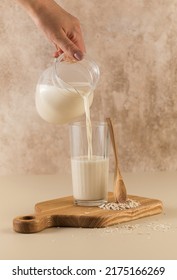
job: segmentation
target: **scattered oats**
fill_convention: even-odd
[[[110,228],[106,228],[105,231],[107,233],[112,233],[114,231]]]
[[[124,203],[117,203],[113,202],[109,203],[105,203],[99,206],[99,208],[106,210],[124,210],[138,207],[140,204],[140,203],[134,200],[130,199],[129,199]]]
[[[161,231],[165,232],[170,230],[171,229],[171,225],[169,224],[163,224],[150,223],[146,225],[146,226],[152,230],[157,231]]]
[[[174,227],[170,224],[165,224],[153,222],[149,223],[147,223],[131,225],[123,225],[121,224],[116,226],[117,229],[119,233],[128,233],[133,232],[138,234],[139,235],[147,235],[149,239],[153,233],[153,232],[157,231],[158,232],[166,232],[170,231],[170,230],[174,232]]]

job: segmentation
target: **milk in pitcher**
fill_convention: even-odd
[[[48,122],[58,124],[62,124],[67,123],[84,114],[85,111],[84,106],[83,99],[80,95],[84,96],[89,92],[86,86],[79,89],[80,94],[76,92],[75,88],[70,88],[69,90],[64,88],[60,88],[54,85],[39,84],[36,89],[36,108],[39,114],[42,118]],[[91,92],[88,99],[88,106],[90,107],[92,103],[93,99],[93,92]]]

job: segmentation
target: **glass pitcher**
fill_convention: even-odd
[[[67,123],[82,115],[85,112],[84,107],[83,95],[88,96],[89,102],[89,106],[91,106],[93,100],[94,90],[99,79],[100,71],[99,73],[99,68],[95,62],[86,55],[84,56],[83,60],[79,61],[72,61],[65,58],[65,53],[58,57],[60,58],[56,58],[52,66],[45,70],[40,77],[36,89],[36,96],[35,101],[37,110],[42,119],[46,121],[51,123],[62,124]]]

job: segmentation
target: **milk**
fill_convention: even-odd
[[[85,96],[88,92],[88,84],[85,83],[80,85],[78,94],[72,87],[68,90],[64,88],[59,88],[55,86],[51,85],[43,84],[39,84],[36,89],[36,108],[40,116],[45,120],[51,123],[62,124],[67,123],[80,116],[85,112],[84,104],[83,99],[80,95]],[[88,98],[88,108],[92,104],[93,98],[93,91]]]
[[[93,154],[92,131],[92,125],[90,115],[89,96],[91,93],[90,91],[86,94],[79,93],[83,99],[86,118],[86,131],[88,150],[88,154],[84,156],[76,157],[71,159],[72,179],[73,189],[73,193],[75,204],[86,206],[94,206],[99,205],[107,201],[108,184],[109,166],[109,158],[104,156],[97,156]]]
[[[73,189],[73,194],[75,201],[79,200],[94,201],[98,200],[104,202],[107,198],[108,179],[109,169],[109,160],[108,158],[104,158],[100,156],[94,156],[90,159],[86,156],[83,157],[73,158],[71,160],[72,175]]]
[[[90,116],[90,112],[89,99],[89,95],[85,95],[84,97],[83,95],[84,106],[86,117],[86,129],[87,135],[88,151],[88,159],[91,159],[92,157],[93,152],[91,151],[93,150],[92,147],[92,126]]]

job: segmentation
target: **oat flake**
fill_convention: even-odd
[[[106,210],[122,210],[134,208],[138,207],[140,204],[140,203],[134,200],[130,199],[129,199],[124,203],[117,203],[113,202],[109,203],[105,203],[99,206],[99,208]]]

